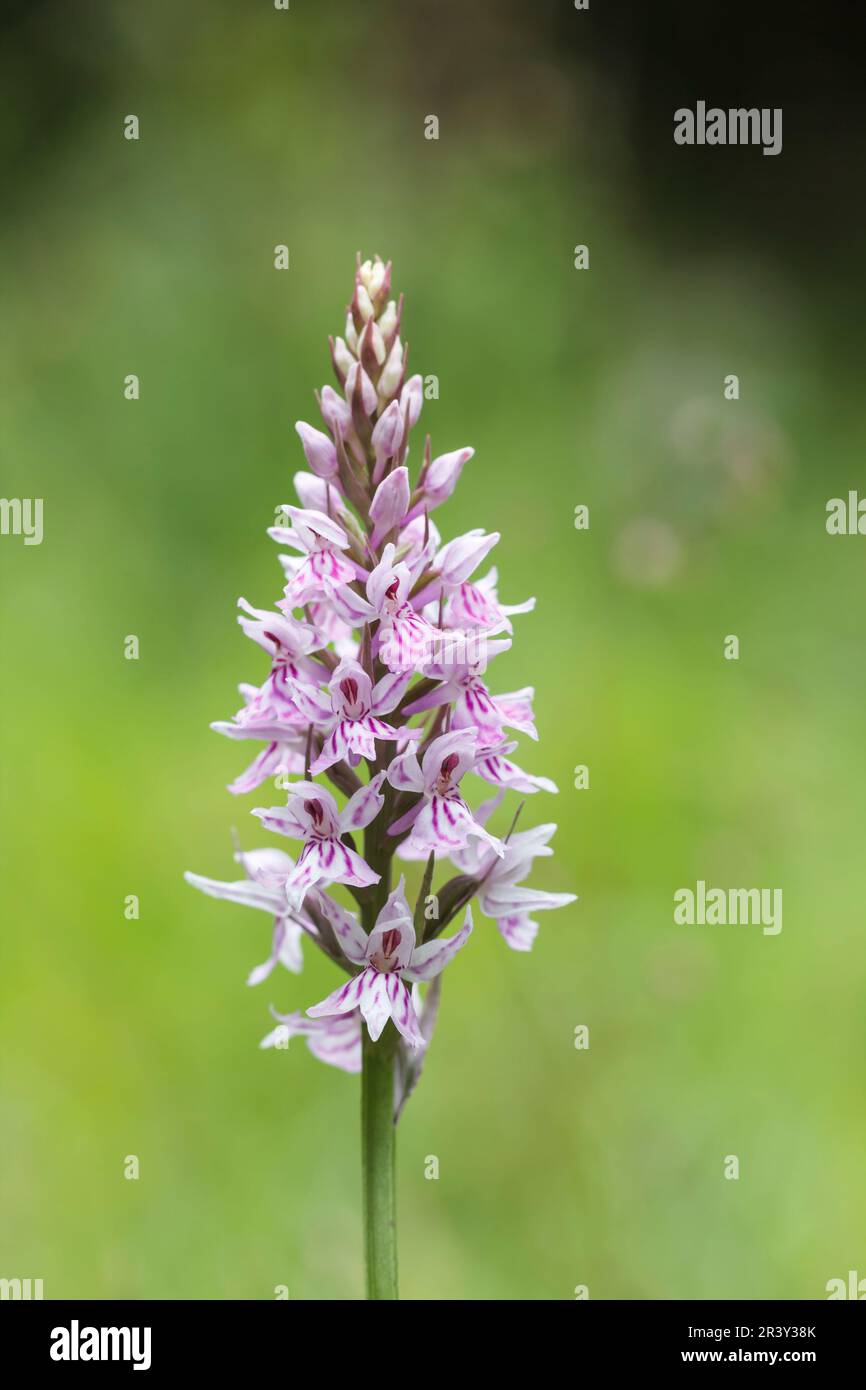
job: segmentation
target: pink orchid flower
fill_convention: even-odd
[[[268,778],[296,774],[304,770],[303,751],[307,724],[294,701],[294,682],[316,680],[321,667],[307,655],[322,645],[315,628],[273,611],[255,609],[242,598],[238,602],[243,611],[238,620],[244,631],[272,657],[271,671],[261,688],[243,683],[240,688],[245,704],[232,721],[215,721],[210,726],[214,730],[236,740],[265,740],[268,746],[241,776],[228,786],[236,795],[252,790]]]
[[[310,600],[305,606],[305,613],[316,634],[321,646],[333,648],[334,653],[341,658],[355,658],[359,650],[359,642],[355,639],[351,625],[344,620],[331,603],[321,600]],[[284,599],[277,600],[277,608],[283,611],[291,612],[293,605]],[[292,564],[288,557],[280,556],[281,561]],[[286,568],[287,577],[291,578],[292,570]]]
[[[295,688],[298,707],[312,723],[327,726],[330,730],[320,754],[311,765],[310,772],[316,776],[344,758],[354,768],[364,757],[372,761],[377,757],[375,740],[393,741],[420,738],[423,731],[394,727],[379,716],[392,712],[401,700],[410,680],[410,673],[385,675],[374,687],[369,676],[356,660],[343,660],[333,673],[326,697],[312,687],[300,684]]]
[[[254,986],[267,978],[278,962],[293,973],[300,973],[303,963],[301,943],[305,931],[315,938],[318,934],[314,925],[305,912],[292,912],[286,898],[285,883],[295,864],[289,855],[278,849],[266,848],[236,853],[235,858],[243,867],[246,877],[240,881],[225,882],[189,872],[184,875],[187,882],[209,896],[264,910],[274,917],[271,954],[265,962],[252,970],[246,983]]]
[[[493,629],[510,633],[514,631],[509,616],[534,611],[536,601],[534,597],[520,604],[508,605],[500,604],[497,597],[497,585],[498,575],[496,567],[492,567],[488,574],[474,583],[465,580],[450,589],[446,588],[447,598],[442,622],[444,627]]]
[[[513,790],[523,794],[533,794],[539,791],[558,793],[558,787],[551,779],[526,773],[506,756],[518,746],[515,741],[500,744],[481,756],[472,771],[488,782],[503,789]]]
[[[291,716],[286,709],[279,715],[259,712],[258,703],[261,693],[261,688],[242,683],[239,688],[246,704],[231,721],[213,721],[211,729],[235,740],[266,740],[268,746],[239,777],[229,784],[228,789],[234,794],[241,794],[253,790],[268,778],[301,774],[304,770],[304,754],[307,725],[299,714]]]
[[[404,562],[395,562],[395,545],[389,542],[384,548],[381,560],[366,580],[366,599],[349,590],[343,590],[341,602],[346,617],[355,623],[379,623],[374,651],[392,672],[414,672],[430,660],[438,636],[436,628],[415,608],[409,598],[416,571]]]
[[[379,789],[386,775],[383,770],[357,791],[340,812],[332,794],[318,784],[307,781],[293,783],[289,789],[286,807],[257,808],[252,811],[269,830],[305,841],[298,861],[287,877],[285,885],[286,896],[291,907],[299,907],[310,887],[338,882],[360,887],[376,884],[380,877],[355,850],[343,842],[342,836],[348,832],[366,827],[378,813],[385,800]]]
[[[472,915],[468,908],[463,927],[452,937],[417,945],[411,912],[405,897],[404,882],[404,878],[390,895],[368,937],[355,916],[329,900],[325,910],[345,955],[352,963],[362,967],[361,973],[306,1012],[313,1018],[344,1014],[358,1009],[365,1020],[371,1038],[377,1041],[390,1017],[411,1047],[423,1047],[425,1043],[407,982],[427,982],[437,976],[465,944],[472,930]]]
[[[461,870],[481,880],[478,897],[481,913],[494,920],[506,944],[513,950],[525,952],[531,949],[540,925],[530,917],[533,912],[559,908],[577,900],[577,895],[570,893],[556,893],[518,886],[531,871],[534,858],[550,856],[554,851],[547,845],[557,828],[555,824],[549,823],[510,835],[503,856],[498,858],[483,847],[468,845],[451,856]],[[501,795],[479,808],[478,819],[486,820],[499,803]]]
[[[270,741],[267,746],[239,776],[226,786],[235,795],[243,795],[255,790],[266,781],[272,781],[278,786],[288,778],[300,776],[305,768],[305,740],[301,737],[292,743],[283,738]],[[224,727],[220,732],[226,732]],[[250,733],[250,737],[257,736]]]
[[[473,726],[479,730],[479,743],[494,744],[503,738],[502,730],[506,727],[514,729],[537,741],[538,735],[535,727],[532,706],[534,687],[526,687],[519,691],[491,696],[480,676],[470,670],[463,670],[455,684],[460,693],[455,695],[455,704],[451,727],[458,728]]]
[[[433,600],[438,601],[452,589],[466,581],[500,538],[499,533],[485,534],[482,529],[476,528],[448,542],[438,550],[433,558],[431,567],[434,573],[421,592],[414,596],[413,602],[419,609]]]
[[[480,528],[476,528],[444,544],[434,559],[434,568],[439,575],[444,586],[453,586],[464,582],[501,538],[498,532],[487,534]]]
[[[291,725],[299,721],[293,694],[293,682],[316,680],[322,668],[318,663],[310,659],[309,653],[321,647],[320,637],[311,626],[279,612],[254,608],[242,597],[237,604],[244,611],[237,621],[245,632],[272,657],[272,665],[268,678],[238,718],[245,724],[268,719],[287,719]]]
[[[303,558],[294,562],[293,571],[284,591],[285,600],[293,607],[301,606],[311,598],[323,596],[333,598],[341,587],[351,583],[357,576],[356,566],[343,554],[349,543],[347,534],[338,523],[322,512],[286,505],[280,510],[291,518],[292,526],[276,526],[269,528],[268,534],[279,543],[302,552]]]
[[[349,1073],[360,1073],[362,1062],[361,1031],[361,1017],[358,1010],[349,1013],[315,1019],[306,1017],[300,1010],[284,1016],[270,1009],[278,1025],[266,1035],[259,1045],[262,1049],[287,1047],[290,1038],[296,1036],[304,1037],[310,1052],[320,1061]]]
[[[504,741],[503,728],[511,727],[537,740],[532,710],[533,687],[493,697],[481,677],[477,664],[455,664],[447,671],[443,661],[424,667],[426,675],[443,681],[435,689],[406,705],[405,714],[411,715],[445,704],[453,705],[451,729],[477,728],[479,745],[492,746]],[[510,639],[484,642],[482,650],[484,665],[493,656],[511,645]],[[447,652],[448,640],[446,634],[442,639],[442,647]],[[454,647],[455,656],[459,656],[459,647]]]
[[[481,839],[497,855],[504,854],[504,845],[487,831],[473,816],[460,791],[459,784],[464,773],[474,767],[477,758],[476,731],[471,728],[446,733],[433,740],[424,753],[420,765],[414,750],[399,754],[392,762],[387,774],[389,781],[396,789],[419,793],[419,801],[387,828],[390,835],[397,835],[411,827],[412,847],[419,850],[452,852],[463,846],[468,838]]]
[[[466,447],[436,457],[423,469],[418,481],[418,487],[415,495],[416,499],[409,514],[410,521],[425,511],[429,512],[449,499],[455,489],[464,466],[474,455],[474,449]]]

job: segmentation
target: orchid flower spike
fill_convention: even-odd
[[[489,469],[470,447],[418,437],[425,378],[409,371],[403,297],[393,290],[391,262],[358,256],[345,314],[327,343],[336,382],[314,393],[321,420],[296,423],[295,499],[271,511],[268,533],[280,546],[273,604],[260,608],[241,598],[238,621],[265,664],[254,680],[241,683],[242,709],[211,727],[232,740],[260,744],[254,762],[229,785],[238,797],[274,782],[286,802],[251,810],[266,831],[300,842],[296,859],[275,847],[236,854],[244,877],[226,881],[190,873],[186,879],[203,894],[256,908],[270,918],[270,953],[248,976],[249,984],[296,978],[311,950],[320,950],[345,977],[330,995],[308,1008],[309,994],[278,1013],[260,1046],[271,1055],[301,1037],[314,1057],[345,1073],[361,1073],[369,1296],[396,1298],[392,1177],[393,1127],[418,1081],[440,1010],[443,969],[461,953],[472,930],[472,899],[515,951],[527,951],[537,938],[537,913],[574,903],[574,893],[544,891],[527,883],[537,859],[551,856],[552,823],[518,831],[501,804],[507,796],[556,792],[552,779],[525,771],[511,758],[521,737],[537,740],[532,687],[497,679],[493,664],[513,647],[513,616],[532,612],[535,598],[509,605],[499,600],[499,572],[482,566],[501,537],[478,526],[455,536],[442,522],[465,468]],[[390,889],[397,857],[419,876],[410,905],[404,877]],[[495,788],[493,799],[473,804],[475,777]]]

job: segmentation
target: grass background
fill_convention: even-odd
[[[440,399],[423,407],[435,451],[475,445],[459,493],[436,517],[446,536],[477,525],[503,533],[496,555],[505,602],[536,594],[493,689],[534,683],[541,741],[516,756],[562,789],[528,802],[523,823],[557,819],[556,857],[538,864],[537,883],[581,895],[573,907],[546,917],[532,955],[513,955],[485,920],[452,972],[426,1074],[399,1127],[402,1295],[409,1298],[565,1299],[586,1283],[593,1298],[812,1298],[864,1261],[863,1094],[864,540],[826,536],[824,505],[863,478],[862,374],[845,332],[844,291],[816,285],[737,236],[749,214],[731,207],[731,239],[691,237],[687,196],[661,232],[648,216],[618,94],[590,62],[569,61],[519,7],[445,8],[441,25],[383,4],[243,8],[225,3],[44,7],[20,21],[25,50],[69,79],[41,106],[16,62],[4,63],[11,200],[5,226],[3,495],[44,497],[44,545],[1,540],[4,968],[0,972],[1,1275],[43,1277],[47,1297],[269,1298],[280,1283],[297,1299],[361,1295],[357,1081],[320,1066],[302,1046],[261,1054],[268,1007],[303,1008],[334,986],[326,961],[246,990],[244,975],[268,950],[265,918],[193,894],[182,870],[229,877],[233,824],[249,847],[268,839],[224,789],[246,754],[206,727],[236,709],[236,682],[264,679],[265,667],[234,625],[237,595],[266,606],[278,596],[281,570],[264,529],[303,461],[293,427],[329,374],[325,335],[340,331],[357,248],[393,258],[414,369],[439,375]],[[784,889],[784,929],[674,927],[672,893],[694,881]],[[273,246],[290,245],[291,271],[273,271]],[[590,244],[591,270],[572,269],[575,243]],[[140,115],[140,142],[121,138],[126,113]],[[126,373],[140,374],[141,401],[123,400]],[[727,633],[740,636],[740,661],[721,658]],[[740,375],[740,401],[722,397],[726,373]],[[422,139],[428,112],[441,119],[439,142]],[[590,766],[590,790],[572,789],[577,763]],[[140,1181],[123,1179],[125,1155],[140,1157]],[[740,1181],[723,1180],[727,1154],[740,1156]],[[123,918],[128,893],[140,895],[141,920]],[[129,633],[140,637],[140,661],[122,659]],[[590,1051],[574,1050],[576,1025],[589,1025]],[[590,530],[573,529],[578,503],[590,506]]]

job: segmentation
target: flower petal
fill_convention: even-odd
[[[366,958],[367,937],[354,914],[348,911],[323,892],[319,898],[319,905],[332,928],[344,953],[353,963],[362,964]]]
[[[290,803],[286,807],[254,808],[251,813],[257,817],[266,828],[289,837],[299,839],[304,838],[307,827],[306,821],[298,814],[299,807]]]
[[[286,911],[284,893],[280,890],[249,879],[232,882],[219,881],[190,872],[185,872],[184,877],[187,882],[209,896],[265,910],[275,916]]]
[[[387,771],[388,782],[396,789],[420,792],[424,787],[424,777],[414,749],[393,758]]]
[[[307,1009],[307,1015],[312,1018],[316,1018],[332,1015],[341,1015],[350,1012],[359,1006],[364,986],[365,975],[375,972],[365,971],[351,979],[334,991],[321,1002]]]
[[[381,771],[351,797],[339,816],[339,824],[342,831],[365,828],[374,818],[382,807],[384,798],[380,790],[386,772]]]
[[[372,689],[372,710],[375,715],[385,715],[391,713],[399,703],[405,693],[412,676],[412,672],[388,672]]]
[[[514,913],[497,919],[496,924],[503,938],[508,946],[515,951],[528,952],[532,947],[540,925],[524,913]]]
[[[480,906],[485,915],[497,918],[507,913],[536,911],[556,909],[568,905],[577,900],[577,895],[570,893],[557,893],[506,884],[501,885],[496,884],[486,893],[482,887],[480,897]]]
[[[466,915],[463,927],[452,937],[444,940],[439,938],[421,945],[415,949],[409,967],[404,973],[406,978],[415,981],[428,981],[439,975],[448,963],[466,943],[473,930],[473,925],[471,909],[467,907]]]
[[[246,981],[249,986],[254,986],[264,981],[271,973],[278,961],[282,960],[293,973],[299,973],[303,963],[300,947],[300,938],[303,930],[295,924],[291,924],[294,933],[291,945],[284,956],[288,934],[286,919],[279,918],[275,921],[271,953],[266,961],[252,970]]]
[[[386,982],[397,977],[382,974],[370,966],[361,974],[362,987],[359,1000],[360,1010],[367,1024],[368,1031],[373,1042],[378,1040],[391,1014],[391,1003]]]
[[[287,1015],[273,1014],[279,1024],[260,1043],[260,1048],[286,1048],[291,1037],[303,1036],[311,1053],[320,1060],[349,1073],[356,1073],[362,1070],[360,1016],[356,1010],[347,1014],[317,1018],[306,1018],[300,1011]]]
[[[386,990],[390,1014],[399,1032],[413,1047],[423,1047],[425,1043],[408,988],[398,974],[392,973],[379,977],[386,982]]]

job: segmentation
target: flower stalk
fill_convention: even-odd
[[[396,1030],[390,1022],[378,1040],[374,1042],[365,1029],[362,1039],[361,1104],[361,1159],[362,1163],[364,1251],[367,1298],[371,1300],[394,1300],[398,1299],[396,1211],[396,1126],[394,1112]]]
[[[399,1036],[392,1023],[388,1023],[379,1038],[374,1041],[367,1030],[362,1031],[361,1109],[362,1214],[366,1295],[368,1300],[396,1300],[398,1296],[396,1204],[396,1146],[395,1079],[396,1049]],[[365,832],[365,859],[381,873],[380,883],[370,892],[370,901],[361,908],[361,926],[369,938],[390,889],[391,859],[377,846],[375,826],[371,825]]]

